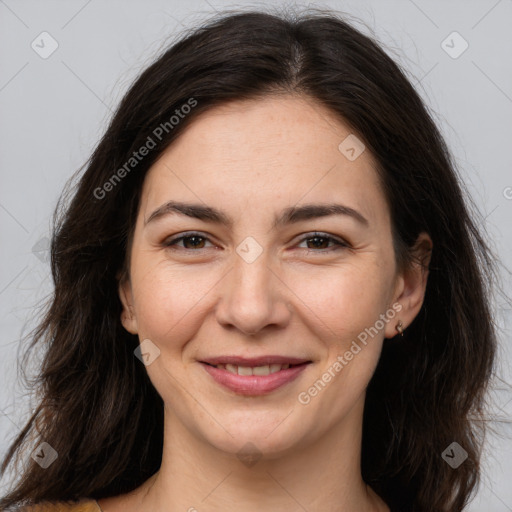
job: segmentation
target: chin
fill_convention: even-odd
[[[208,443],[218,449],[228,454],[246,456],[254,452],[254,456],[274,459],[284,455],[288,452],[296,449],[303,439],[306,433],[302,431],[302,427],[295,421],[289,421],[290,418],[283,420],[286,416],[281,414],[278,421],[268,421],[268,417],[258,418],[253,415],[245,420],[229,421],[220,422],[226,430],[218,426],[213,433],[212,429],[203,430],[203,436]]]

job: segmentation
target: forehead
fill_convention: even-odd
[[[358,138],[339,117],[315,100],[303,96],[275,95],[253,100],[234,101],[213,108],[199,115],[162,154],[149,171],[144,182],[143,199],[146,211],[172,199],[200,201],[239,213],[249,208],[270,209],[300,203],[344,201],[370,219],[387,218],[387,207],[377,174],[375,158],[366,148],[357,156],[362,147]],[[355,152],[346,153],[347,145],[355,148]]]

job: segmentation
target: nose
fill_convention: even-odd
[[[219,302],[216,309],[217,321],[225,328],[238,330],[244,334],[249,336],[258,334],[266,328],[280,329],[286,327],[290,321],[291,309],[289,305],[291,292],[273,269],[268,265],[268,260],[263,252],[255,261],[249,263],[235,253],[233,267],[219,284],[220,293]]]

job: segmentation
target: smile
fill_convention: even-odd
[[[225,387],[238,394],[247,395],[260,395],[269,393],[293,381],[307,368],[311,361],[302,361],[296,364],[290,363],[282,363],[276,362],[268,364],[248,365],[249,364],[219,363],[213,364],[209,362],[200,362],[206,371],[216,382]]]

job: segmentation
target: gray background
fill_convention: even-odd
[[[0,321],[2,336],[0,340],[0,455],[4,454],[34,405],[17,381],[20,340],[37,321],[37,306],[51,290],[47,247],[52,211],[66,180],[85,162],[105,128],[111,112],[138,72],[145,67],[164,44],[172,42],[184,30],[219,9],[248,9],[265,3],[228,3],[217,0],[86,1],[46,1],[0,0],[0,270]],[[433,112],[452,151],[468,189],[482,214],[480,223],[506,267],[512,268],[512,65],[512,0],[448,1],[405,0],[385,1],[339,1],[308,4],[319,7],[331,7],[359,18],[367,25],[355,25],[365,32],[376,35],[387,51],[407,69],[409,76]],[[480,491],[468,510],[493,512],[512,511],[512,423],[512,397],[511,310],[499,296],[494,303],[501,336],[498,376],[492,390],[492,426],[495,432],[489,436],[484,459],[484,475]],[[57,50],[45,60],[31,46],[33,41],[48,50],[51,44],[44,30],[59,44]],[[503,272],[504,290],[512,296],[511,277]],[[0,483],[3,492],[10,481],[7,475]],[[467,41],[468,49],[458,55]]]

